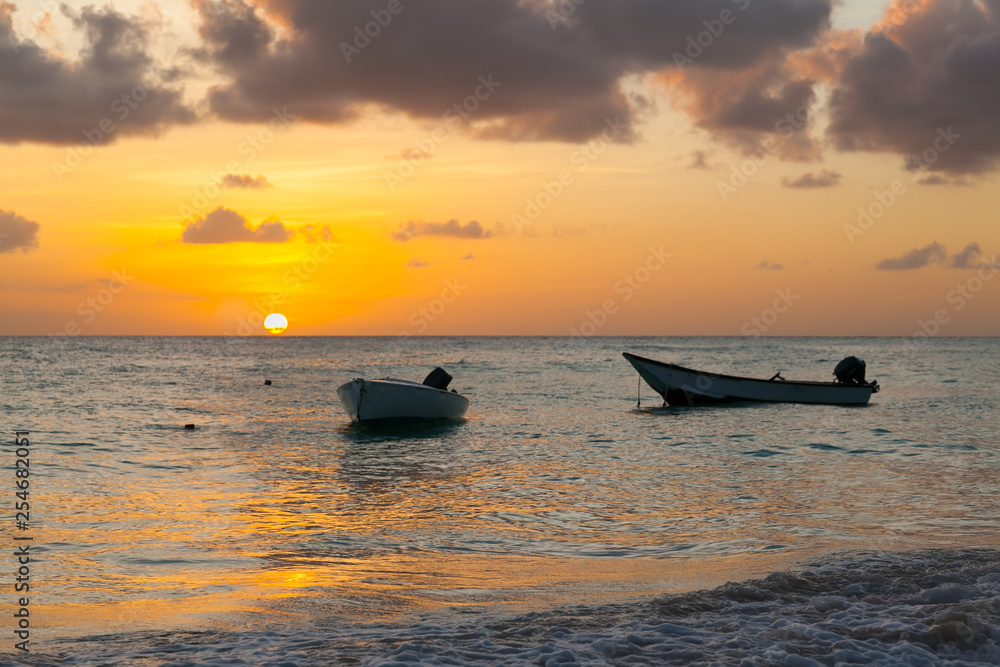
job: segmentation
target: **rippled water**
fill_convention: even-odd
[[[998,588],[1000,340],[938,338],[915,346],[901,339],[323,338],[0,338],[0,404],[10,444],[15,429],[31,430],[32,588],[32,655],[41,660],[159,664],[169,660],[310,663],[419,660],[430,663],[696,661],[779,663],[792,655],[832,656],[837,641],[864,658],[865,626],[878,644],[862,662],[914,659],[999,661]],[[707,370],[762,377],[826,380],[841,357],[856,353],[883,387],[867,407],[772,405],[666,408],[620,355],[625,351]],[[420,379],[437,364],[455,376],[452,386],[472,400],[466,422],[376,431],[350,426],[336,399],[335,387],[356,376]],[[748,600],[714,587],[780,570],[796,585],[758,583]],[[937,613],[965,613],[964,620],[940,620]]]

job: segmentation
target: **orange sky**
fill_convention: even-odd
[[[262,334],[261,317],[276,310],[289,318],[288,335],[422,334],[773,335],[912,335],[937,316],[940,335],[1000,335],[1000,280],[993,280],[1000,247],[993,168],[906,171],[900,149],[849,151],[827,146],[809,161],[788,160],[779,148],[754,162],[738,139],[707,123],[710,101],[684,101],[681,95],[705,93],[669,84],[670,76],[633,76],[622,87],[646,99],[631,142],[607,143],[599,132],[588,140],[509,141],[471,136],[469,123],[450,128],[442,117],[419,117],[373,105],[349,123],[315,122],[287,107],[284,118],[239,123],[211,117],[162,127],[153,135],[130,134],[109,103],[114,139],[81,156],[63,141],[0,140],[0,233],[13,237],[13,218],[38,223],[33,242],[6,251],[0,235],[0,335]],[[219,243],[190,242],[191,222],[215,229],[227,212],[246,220],[245,239]],[[808,134],[821,142],[830,120],[824,108],[833,85],[819,81]],[[172,15],[170,2],[159,8],[187,38],[194,39],[190,5]],[[251,242],[261,224],[290,237],[286,242]],[[257,180],[257,188],[220,184],[227,174]],[[78,37],[67,31],[58,41],[68,61]],[[842,21],[864,14],[858,3],[848,3]],[[500,105],[503,84],[481,103]],[[400,162],[429,151],[410,172]],[[37,43],[54,50],[56,41],[34,33]],[[192,77],[185,94],[197,97],[200,84]],[[875,215],[859,226],[859,208]],[[980,253],[957,257],[974,242]],[[80,127],[94,133],[102,118]],[[967,132],[954,145],[978,140]],[[124,13],[140,3],[117,3]]]

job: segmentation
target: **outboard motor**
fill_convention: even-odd
[[[424,380],[422,384],[434,388],[442,390],[446,390],[453,377],[441,368],[438,367],[433,369]]]
[[[849,356],[838,363],[834,370],[834,374],[839,382],[843,384],[854,385],[866,385],[865,375],[866,371],[866,363],[861,359],[854,356]]]

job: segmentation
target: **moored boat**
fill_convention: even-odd
[[[343,407],[353,422],[373,422],[391,420],[455,420],[463,418],[469,406],[468,399],[452,390],[447,389],[452,377],[442,369],[436,367],[422,383],[392,378],[374,379],[357,378],[340,386],[337,392]]]
[[[688,405],[748,401],[844,405],[863,405],[868,403],[872,394],[879,391],[878,382],[864,380],[864,362],[854,357],[849,357],[836,366],[837,380],[832,382],[800,381],[788,381],[777,374],[769,379],[740,377],[696,370],[627,353],[622,353],[644,380],[671,405]]]

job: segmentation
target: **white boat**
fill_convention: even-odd
[[[435,368],[422,383],[392,378],[370,379],[357,378],[340,386],[337,392],[344,409],[353,422],[371,422],[383,420],[458,420],[464,416],[469,406],[469,400],[447,387],[452,378],[440,368]]]
[[[879,391],[878,382],[864,382],[864,362],[851,356],[838,364],[837,371],[849,366],[848,372],[838,373],[838,381],[826,382],[802,381],[786,381],[778,373],[769,380],[726,375],[695,370],[638,356],[628,353],[622,353],[644,380],[672,406],[747,401],[848,405],[863,405],[868,403],[872,394]]]

